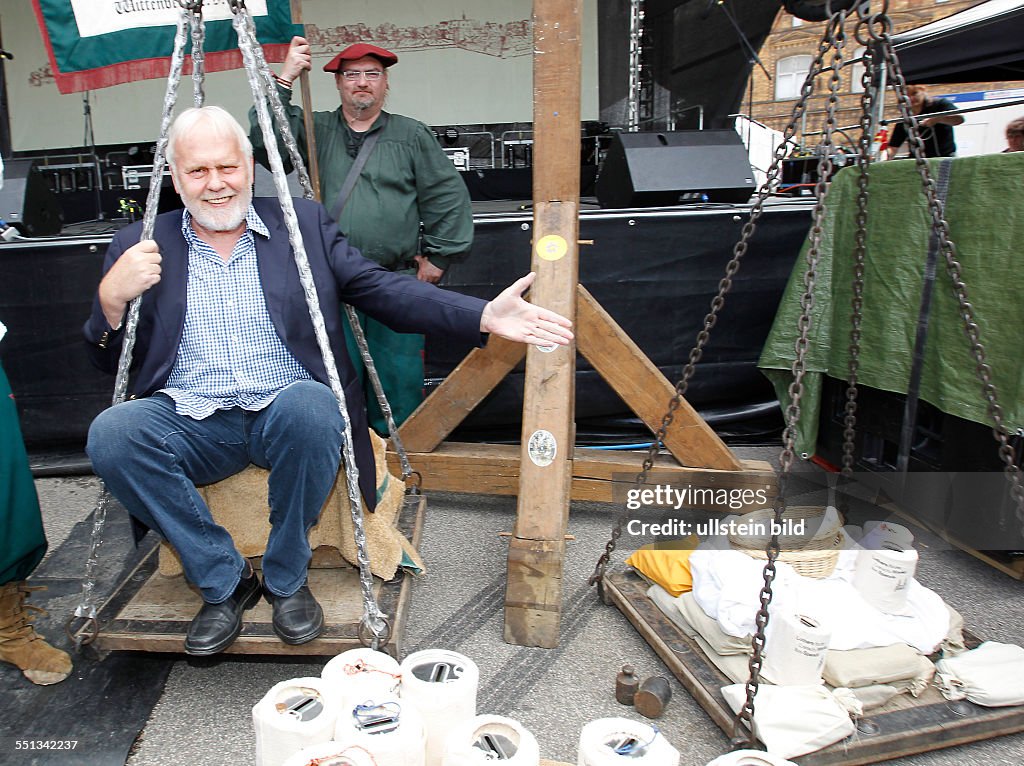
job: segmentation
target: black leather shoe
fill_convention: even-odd
[[[266,598],[273,606],[272,624],[274,631],[284,643],[292,645],[302,644],[311,641],[321,633],[324,625],[323,610],[310,591],[308,585],[304,585],[294,594],[287,597],[276,596],[264,587]]]
[[[241,632],[243,612],[255,606],[259,601],[261,590],[259,578],[251,569],[249,575],[242,578],[229,598],[218,604],[205,603],[190,625],[185,642],[185,652],[191,655],[204,656],[219,653],[232,644]]]

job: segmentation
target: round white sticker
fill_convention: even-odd
[[[539,467],[545,467],[551,464],[554,460],[557,453],[557,446],[555,438],[551,433],[545,430],[538,430],[531,435],[528,442],[528,454],[532,462]]]

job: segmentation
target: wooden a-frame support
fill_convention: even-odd
[[[518,495],[517,518],[509,549],[504,640],[519,645],[554,647],[558,645],[561,607],[561,585],[570,498],[611,501],[614,473],[636,475],[637,457],[579,456],[575,453],[574,401],[575,351],[580,352],[652,431],[657,431],[675,388],[578,282],[578,253],[580,150],[581,0],[534,0],[534,147],[533,186],[534,212],[532,270],[537,273],[530,300],[574,319],[575,344],[549,351],[492,337],[485,348],[473,350],[399,429],[401,440],[424,479],[424,489]],[[660,458],[655,470],[674,473],[674,480],[699,482],[708,487],[774,488],[774,473],[765,461],[740,461],[684,399],[662,443],[675,459]],[[521,446],[440,445],[452,431],[525,356],[526,368]]]

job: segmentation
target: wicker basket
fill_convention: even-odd
[[[798,522],[805,519],[810,526],[820,526],[812,536],[784,534],[779,535],[780,552],[777,560],[788,564],[803,576],[819,579],[826,578],[834,571],[842,542],[841,521],[837,516],[829,522],[823,523],[826,509],[819,506],[792,506],[786,508],[782,516],[783,522]],[[765,534],[741,535],[731,533],[727,536],[732,547],[754,558],[767,559],[766,549],[772,536],[766,532]],[[774,516],[774,509],[761,509],[740,516],[740,523],[756,523],[767,531]]]

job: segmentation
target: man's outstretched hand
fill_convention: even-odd
[[[571,321],[556,313],[530,303],[522,298],[522,294],[533,284],[536,274],[532,272],[511,285],[485,306],[481,317],[480,330],[511,340],[540,346],[567,345],[573,338]]]

